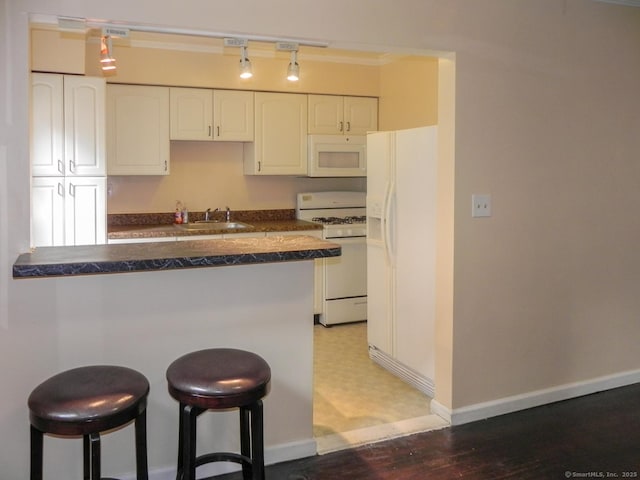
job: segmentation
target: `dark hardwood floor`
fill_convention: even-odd
[[[343,451],[269,466],[266,474],[267,480],[395,480],[506,479],[633,478],[640,479],[640,383],[633,385],[441,430],[423,433]],[[241,480],[241,474],[236,473],[215,477],[217,480]]]

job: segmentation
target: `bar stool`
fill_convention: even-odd
[[[270,368],[266,361],[256,354],[242,350],[225,348],[216,348],[197,351],[184,355],[173,362],[166,371],[169,394],[180,403],[178,459],[177,464],[177,480],[196,480],[196,467],[212,462],[225,461],[242,464],[243,480],[264,480],[263,410],[262,399],[269,392],[271,373]],[[206,454],[196,457],[196,420],[199,415],[208,410],[222,410],[238,407],[240,419],[240,454],[229,452],[219,452]]]
[[[149,383],[143,375],[136,371],[125,367],[100,365],[75,368],[58,374],[43,382],[33,390],[28,399],[28,406],[30,411],[31,451],[31,480],[41,480],[43,476],[43,434],[73,437],[83,436],[83,471],[85,480],[100,480],[101,474],[100,433],[122,427],[135,419],[136,472],[138,480],[148,480],[146,426],[146,411]]]

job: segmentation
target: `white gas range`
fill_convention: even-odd
[[[322,259],[323,283],[323,310],[319,318],[320,323],[326,326],[366,320],[367,316],[366,205],[366,193],[360,192],[333,191],[327,192],[300,193],[297,197],[296,215],[299,219],[323,224],[323,238],[342,245],[342,256]]]

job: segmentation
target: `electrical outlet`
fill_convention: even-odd
[[[491,217],[491,196],[488,194],[472,194],[472,217]]]

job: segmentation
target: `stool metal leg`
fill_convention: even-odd
[[[244,457],[248,459],[252,458],[251,445],[250,422],[250,415],[251,411],[249,407],[240,407],[239,413],[240,419],[240,432],[241,454]],[[242,476],[243,480],[251,480],[252,474],[252,466],[246,462],[242,462]]]
[[[144,409],[135,420],[135,437],[136,459],[136,476],[137,480],[148,480],[148,469],[147,446],[146,415],[146,409]]]
[[[43,472],[43,433],[32,425],[30,428],[31,451],[30,468],[30,480],[42,480]]]
[[[91,433],[89,437],[91,465],[91,480],[101,480],[101,464],[100,441],[100,433]]]
[[[91,480],[91,451],[89,435],[84,435],[83,438],[83,480]]]
[[[195,474],[196,468],[196,422],[199,410],[195,407],[185,405],[181,411],[182,429],[182,442],[183,444],[181,453],[182,455],[182,480],[196,480]]]
[[[259,400],[251,406],[251,431],[252,453],[252,460],[253,480],[265,480],[264,463],[264,447],[263,438],[264,434],[263,421],[263,404],[262,400]]]
[[[179,409],[179,413],[178,450],[177,469],[176,476],[176,480],[180,480],[181,476],[182,476],[183,460],[184,443],[183,412],[185,405],[180,402]]]

